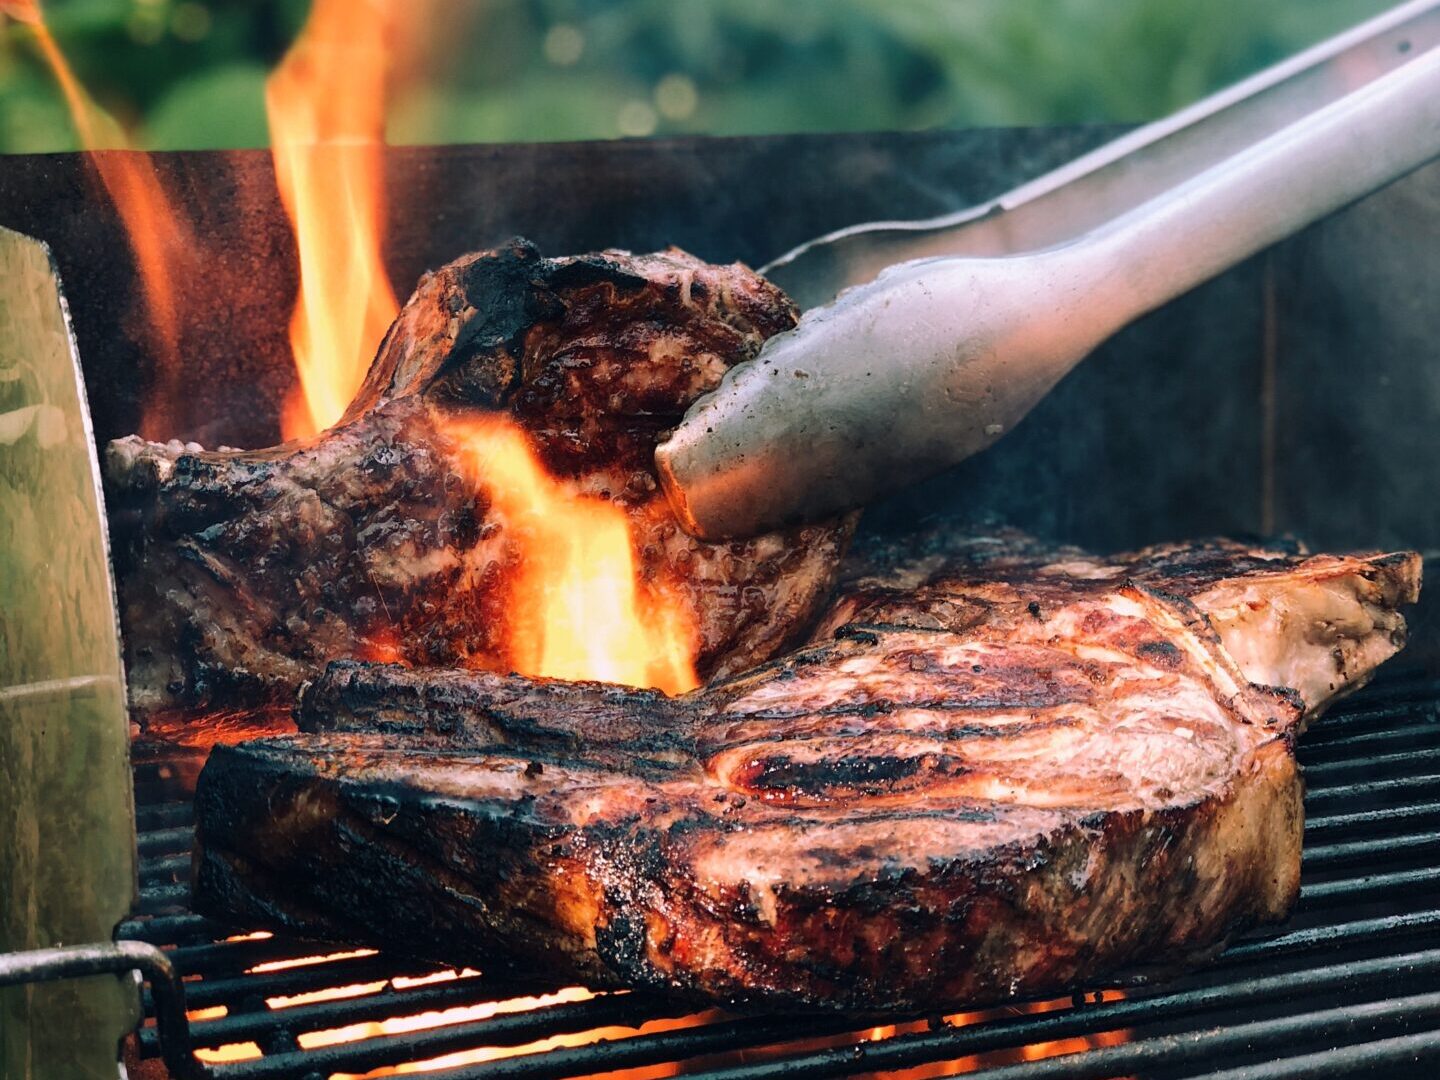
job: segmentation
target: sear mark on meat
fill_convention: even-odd
[[[363,387],[341,423],[311,441],[245,453],[120,439],[107,450],[107,483],[116,548],[132,710],[142,722],[176,715],[289,706],[299,686],[336,657],[390,658],[417,665],[460,664],[508,670],[501,537],[485,500],[459,466],[442,420],[463,410],[504,410],[525,429],[552,474],[625,508],[630,519],[642,582],[664,582],[684,593],[699,625],[698,669],[702,677],[730,674],[769,658],[807,628],[831,587],[854,519],[722,544],[701,544],[679,529],[657,485],[651,456],[658,437],[732,365],[753,355],[767,337],[794,324],[796,311],[782,293],[744,267],[708,265],[678,250],[639,256],[616,252],[548,260],[519,241],[499,251],[469,255],[422,279],[385,339]]]
[[[1153,549],[1111,562],[1002,535],[855,568],[827,620],[829,637],[744,674],[676,698],[607,686],[358,663],[335,663],[302,697],[300,735],[215,749],[197,787],[196,904],[210,915],[458,962],[709,999],[849,1008],[925,1008],[1049,995],[1212,954],[1237,930],[1282,918],[1298,894],[1303,787],[1292,747],[1303,712],[1301,693],[1253,683],[1273,670],[1325,669],[1326,695],[1344,691],[1398,647],[1403,626],[1394,606],[1416,599],[1419,559],[1411,555],[1310,559],[1219,544]],[[1245,659],[1232,656],[1215,625],[1236,596],[1264,596],[1281,611],[1310,612],[1338,591],[1369,612],[1338,633],[1353,661],[1337,686],[1304,625],[1272,621],[1245,628],[1244,640],[1286,629]]]
[[[819,622],[812,638],[822,641],[846,626],[873,624],[959,629],[980,621],[1024,630],[1022,612],[1033,620],[1071,597],[1078,581],[1103,589],[1126,582],[1187,599],[1203,611],[1228,652],[1253,683],[1296,689],[1311,716],[1317,715],[1336,698],[1363,686],[1377,667],[1405,644],[1405,622],[1398,609],[1419,596],[1420,561],[1412,552],[1359,556],[1310,555],[1299,545],[1262,547],[1222,539],[1165,545],[1099,559],[1076,548],[1053,548],[1012,530],[994,529],[983,535],[939,526],[899,539],[868,538],[843,566],[839,596]],[[1159,641],[1149,659],[1161,660],[1174,649]]]

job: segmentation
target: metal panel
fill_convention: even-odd
[[[1440,169],[1430,168],[1390,187],[1283,246],[1276,254],[1277,456],[1276,523],[1325,547],[1422,545],[1440,549]]]

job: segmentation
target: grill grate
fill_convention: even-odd
[[[137,915],[121,926],[120,937],[166,946],[185,983],[194,1046],[207,1049],[249,1043],[250,1058],[211,1066],[222,1080],[310,1080],[462,1054],[435,1075],[448,1079],[576,1077],[633,1068],[638,1078],[681,1073],[717,1080],[743,1077],[791,1080],[893,1071],[918,1078],[980,1068],[989,1080],[1123,1076],[1261,1078],[1435,1075],[1440,1066],[1440,947],[1440,863],[1440,679],[1373,686],[1316,724],[1300,745],[1309,791],[1301,899],[1290,922],[1238,942],[1206,969],[1160,986],[1077,996],[1073,1002],[1008,1007],[965,1016],[870,1019],[729,1013],[639,994],[582,995],[550,985],[503,982],[374,953],[273,937],[245,936],[186,910],[191,819],[189,803],[171,798],[177,776],[194,770],[154,761],[136,765],[141,889]],[[131,1047],[140,1060],[159,1057],[159,1044],[151,1017]],[[355,988],[350,996],[321,1000],[301,996],[341,986]],[[428,1027],[400,1019],[463,1009],[469,1012],[427,1017]],[[356,1025],[351,1041],[322,1036]]]

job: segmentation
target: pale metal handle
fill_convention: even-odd
[[[1077,260],[1076,270],[1097,293],[1086,302],[1094,303],[1107,293],[1119,303],[1111,313],[1115,329],[1330,213],[1440,156],[1440,48],[1434,48],[1360,89],[1093,232],[1078,243],[1093,256]]]
[[[981,205],[926,220],[870,222],[842,229],[805,243],[760,269],[806,309],[829,301],[840,289],[873,280],[886,266],[918,258],[1004,255],[1047,248],[1076,238],[1195,177],[1258,142],[1440,45],[1440,0],[1413,0],[1164,118],[1145,125]]]

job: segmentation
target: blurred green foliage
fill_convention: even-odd
[[[1390,5],[1380,0],[391,0],[414,23],[421,46],[404,55],[390,106],[390,142],[526,141],[688,133],[729,134],[1140,120],[1164,113]],[[155,149],[265,145],[263,78],[304,22],[307,0],[50,0],[43,7],[59,43],[92,95],[134,133],[136,144]],[[73,150],[74,135],[53,80],[39,60],[31,30],[0,15],[0,152]],[[353,0],[357,19],[372,0]]]

